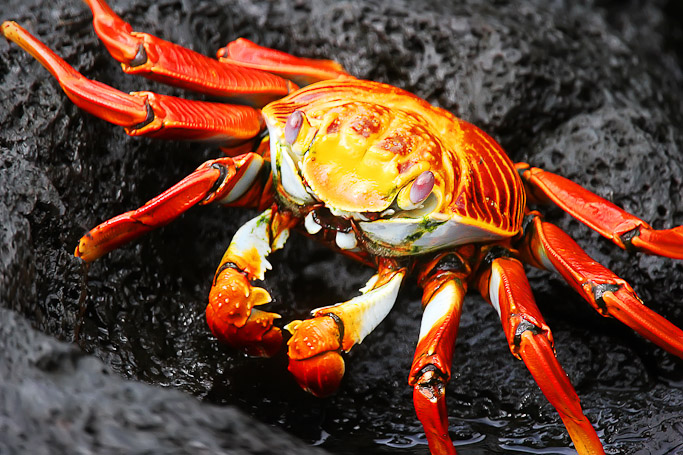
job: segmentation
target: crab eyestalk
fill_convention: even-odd
[[[397,200],[397,206],[403,210],[413,210],[420,207],[432,192],[435,182],[434,174],[430,171],[424,171],[409,185],[403,188],[399,193]]]
[[[289,117],[286,122],[284,132],[285,140],[290,146],[294,143],[300,131],[303,124],[304,116],[302,112],[296,109]]]

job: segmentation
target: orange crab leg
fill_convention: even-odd
[[[565,178],[538,168],[531,167],[525,163],[519,163],[515,166],[534,193],[540,192],[568,213],[589,227],[610,240],[623,249],[633,249],[656,255],[664,256],[677,259],[683,259],[683,226],[662,230],[655,230],[649,224],[571,181]]]
[[[142,97],[134,97],[98,82],[89,80],[84,77],[23,28],[14,22],[8,20],[2,24],[3,35],[9,40],[17,44],[41,63],[58,81],[67,95],[75,104],[92,114],[120,126],[129,127],[144,123],[147,119],[148,113],[145,101]]]
[[[293,334],[288,343],[289,370],[303,389],[317,396],[328,396],[336,390],[346,369],[340,351],[347,352],[355,345],[360,343],[384,318],[393,306],[399,289],[407,270],[389,259],[383,258],[380,262],[377,274],[372,277],[361,291],[362,295],[337,305],[320,308],[312,311],[313,318],[302,321],[293,321],[285,327]]]
[[[408,382],[414,388],[413,399],[416,412],[423,425],[431,454],[456,454],[448,432],[448,417],[445,392],[447,382],[450,380],[452,359],[466,286],[470,271],[466,261],[460,255],[454,254],[442,254],[429,263],[419,275],[419,283],[424,288],[423,301],[424,312],[422,320],[419,338]]]
[[[628,283],[617,276],[611,271],[588,256],[573,239],[556,226],[550,223],[542,221],[538,214],[532,213],[534,217],[528,239],[528,249],[525,253],[529,262],[543,268],[557,272],[602,315],[614,317],[630,327],[643,336],[674,355],[683,358],[683,331],[644,305]]]
[[[479,287],[482,294],[498,312],[512,353],[523,361],[546,397],[558,412],[572,440],[579,455],[587,455],[604,454],[604,449],[595,431],[581,409],[579,399],[565,372],[554,355],[552,334],[543,319],[535,303],[522,264],[517,260],[506,256],[503,250],[503,255],[492,260],[490,269],[484,271],[479,281]]]
[[[253,206],[262,201],[251,188],[258,180],[256,176],[263,166],[263,158],[255,154],[246,154],[235,158],[224,158],[207,161],[194,172],[174,186],[151,200],[140,208],[119,215],[95,227],[82,237],[75,251],[75,255],[88,262],[92,261],[156,228],[166,225],[196,204],[207,204],[214,201],[225,204],[234,204],[249,205],[245,198],[249,198]]]
[[[287,53],[258,45],[244,38],[239,38],[218,50],[217,55],[220,62],[227,63],[237,66],[270,72],[290,80],[301,86],[309,85],[314,82],[342,77],[351,77],[340,64],[332,60],[313,59],[297,57]]]
[[[284,246],[289,234],[289,230],[298,221],[287,212],[280,212],[274,206],[242,226],[234,236],[218,267],[209,296],[209,303],[206,310],[207,322],[213,334],[219,339],[253,356],[270,357],[278,351],[282,342],[281,330],[273,325],[274,320],[281,317],[277,314],[260,310],[253,307],[271,302],[270,294],[265,289],[251,285],[251,281],[256,279],[263,280],[265,273],[271,266],[266,257],[272,252]]]
[[[236,98],[255,106],[262,106],[273,100],[280,98],[295,90],[296,86],[290,82],[273,74],[223,63],[183,47],[148,34],[133,31],[131,26],[123,20],[102,0],[85,0],[92,12],[95,31],[114,59],[121,62],[123,71],[129,74],[139,74],[157,81],[214,96]]]
[[[250,107],[189,100],[146,92],[125,93],[101,83],[86,78],[69,65],[41,42],[17,24],[13,22],[3,22],[2,27],[4,36],[19,45],[37,59],[58,81],[67,95],[77,106],[90,113],[109,122],[126,128],[126,132],[133,137],[141,135],[166,139],[209,140],[225,146],[234,146],[253,139],[264,127],[262,118],[259,111]]]

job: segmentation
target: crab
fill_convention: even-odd
[[[214,60],[148,34],[136,32],[101,0],[85,0],[93,14],[95,31],[124,71],[241,104],[189,100],[148,92],[125,93],[85,78],[15,22],[2,24],[3,35],[29,52],[53,74],[71,100],[86,111],[126,129],[128,135],[172,139],[212,141],[227,155],[204,163],[190,175],[143,206],[102,223],[82,237],[74,254],[88,263],[181,215],[192,206],[212,203],[260,209],[261,213],[241,227],[235,234],[213,278],[205,317],[216,338],[252,356],[271,357],[285,344],[278,314],[261,309],[271,301],[269,292],[254,282],[265,278],[270,253],[283,247],[293,228],[377,270],[357,298],[313,310],[310,319],[290,322],[282,327],[291,334],[287,343],[290,371],[301,387],[317,396],[331,395],[339,386],[346,369],[343,354],[362,342],[391,310],[404,279],[412,272],[423,289],[423,314],[417,346],[408,381],[432,454],[455,454],[449,435],[445,396],[463,299],[468,290],[479,291],[498,313],[512,354],[525,363],[541,390],[557,410],[579,454],[604,454],[600,439],[581,409],[580,400],[555,357],[552,334],[535,304],[523,269],[524,264],[558,273],[603,316],[616,318],[670,353],[683,358],[683,332],[644,305],[627,282],[590,258],[570,237],[527,204],[553,203],[621,248],[683,260],[683,226],[661,231],[565,178],[524,163],[513,164],[496,141],[475,126],[397,87],[356,79],[334,61],[299,58],[240,39],[219,50]]]

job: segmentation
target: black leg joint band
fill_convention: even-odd
[[[217,191],[224,182],[226,177],[228,173],[228,169],[224,166],[218,163],[213,163],[210,168],[216,169],[220,172],[219,176],[214,183],[211,188],[207,193],[207,197],[204,199],[206,200],[214,193]]]
[[[627,251],[635,251],[636,249],[632,243],[632,239],[640,235],[640,226],[638,226],[633,229],[626,232],[619,237],[621,241],[624,245]]]
[[[439,260],[433,268],[431,273],[443,271],[446,271],[458,273],[464,273],[468,271],[468,267],[463,261],[457,254],[450,253],[445,255],[441,258]]]
[[[334,321],[337,325],[339,333],[339,339],[340,347],[343,343],[344,335],[344,324],[342,320],[337,314],[333,313],[326,313],[319,316],[325,316],[329,317],[334,320]]]
[[[148,57],[145,49],[143,44],[139,44],[137,50],[135,57],[127,64],[131,67],[135,67],[140,66],[148,62]]]
[[[153,110],[149,102],[145,102],[146,112],[146,116],[145,120],[144,120],[138,124],[135,125],[130,128],[132,130],[136,130],[140,129],[153,122],[155,118],[155,115]]]
[[[542,329],[527,320],[523,319],[518,325],[516,329],[514,334],[513,343],[515,347],[519,347],[521,344],[521,338],[523,334],[528,331],[535,335],[543,333]]]
[[[535,219],[540,216],[538,213],[531,213],[526,215],[523,219],[522,224],[523,235],[525,236],[529,233],[529,229],[532,225]]]
[[[495,259],[511,257],[511,252],[507,249],[501,246],[495,246],[489,249],[481,263],[487,267],[490,267]]]
[[[607,283],[605,284],[598,284],[593,286],[592,289],[594,299],[597,305],[602,311],[607,312],[607,307],[604,301],[603,296],[606,292],[611,292],[613,293],[619,290],[621,287],[620,285]]]
[[[525,166],[522,167],[522,166],[517,167],[517,171],[520,176],[524,181],[524,173],[530,169],[531,167],[530,165],[525,163]],[[520,164],[522,163],[517,163]]]
[[[422,368],[418,374],[415,386],[422,394],[430,400],[435,400],[443,397],[445,393],[445,388],[447,379],[441,371],[434,364],[430,364]]]
[[[240,273],[246,275],[245,271],[241,269],[238,265],[232,262],[224,262],[219,268],[216,272],[214,277],[214,281],[213,284],[215,285],[217,279],[224,270],[228,269],[232,269],[236,270]]]

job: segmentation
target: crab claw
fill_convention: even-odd
[[[262,357],[271,357],[278,351],[282,343],[282,335],[281,330],[273,325],[274,319],[281,318],[278,314],[259,310],[253,307],[270,302],[271,298],[267,291],[259,287],[252,286],[243,274],[233,268],[226,268],[218,273],[216,281],[210,292],[208,305],[206,311],[207,322],[212,332],[218,339],[244,351],[247,355]]]
[[[335,351],[328,351],[315,357],[303,360],[298,360],[290,359],[288,369],[294,376],[300,387],[310,393],[317,397],[325,397],[334,393],[338,388],[345,371],[345,364],[341,355]]]
[[[246,323],[243,327],[237,327],[233,325],[223,325],[216,323],[216,319],[212,319],[207,310],[207,318],[210,328],[216,337],[226,342],[235,348],[240,349],[249,356],[256,357],[271,357],[278,352],[282,343],[282,335],[281,330],[277,327],[273,326],[273,320],[280,317],[271,313],[254,309],[251,313]]]
[[[337,320],[329,315],[325,315],[304,321],[295,321],[284,327],[293,334],[288,343],[289,369],[302,389],[318,397],[327,397],[337,390],[345,371],[345,363],[340,353],[341,347],[341,336]]]

